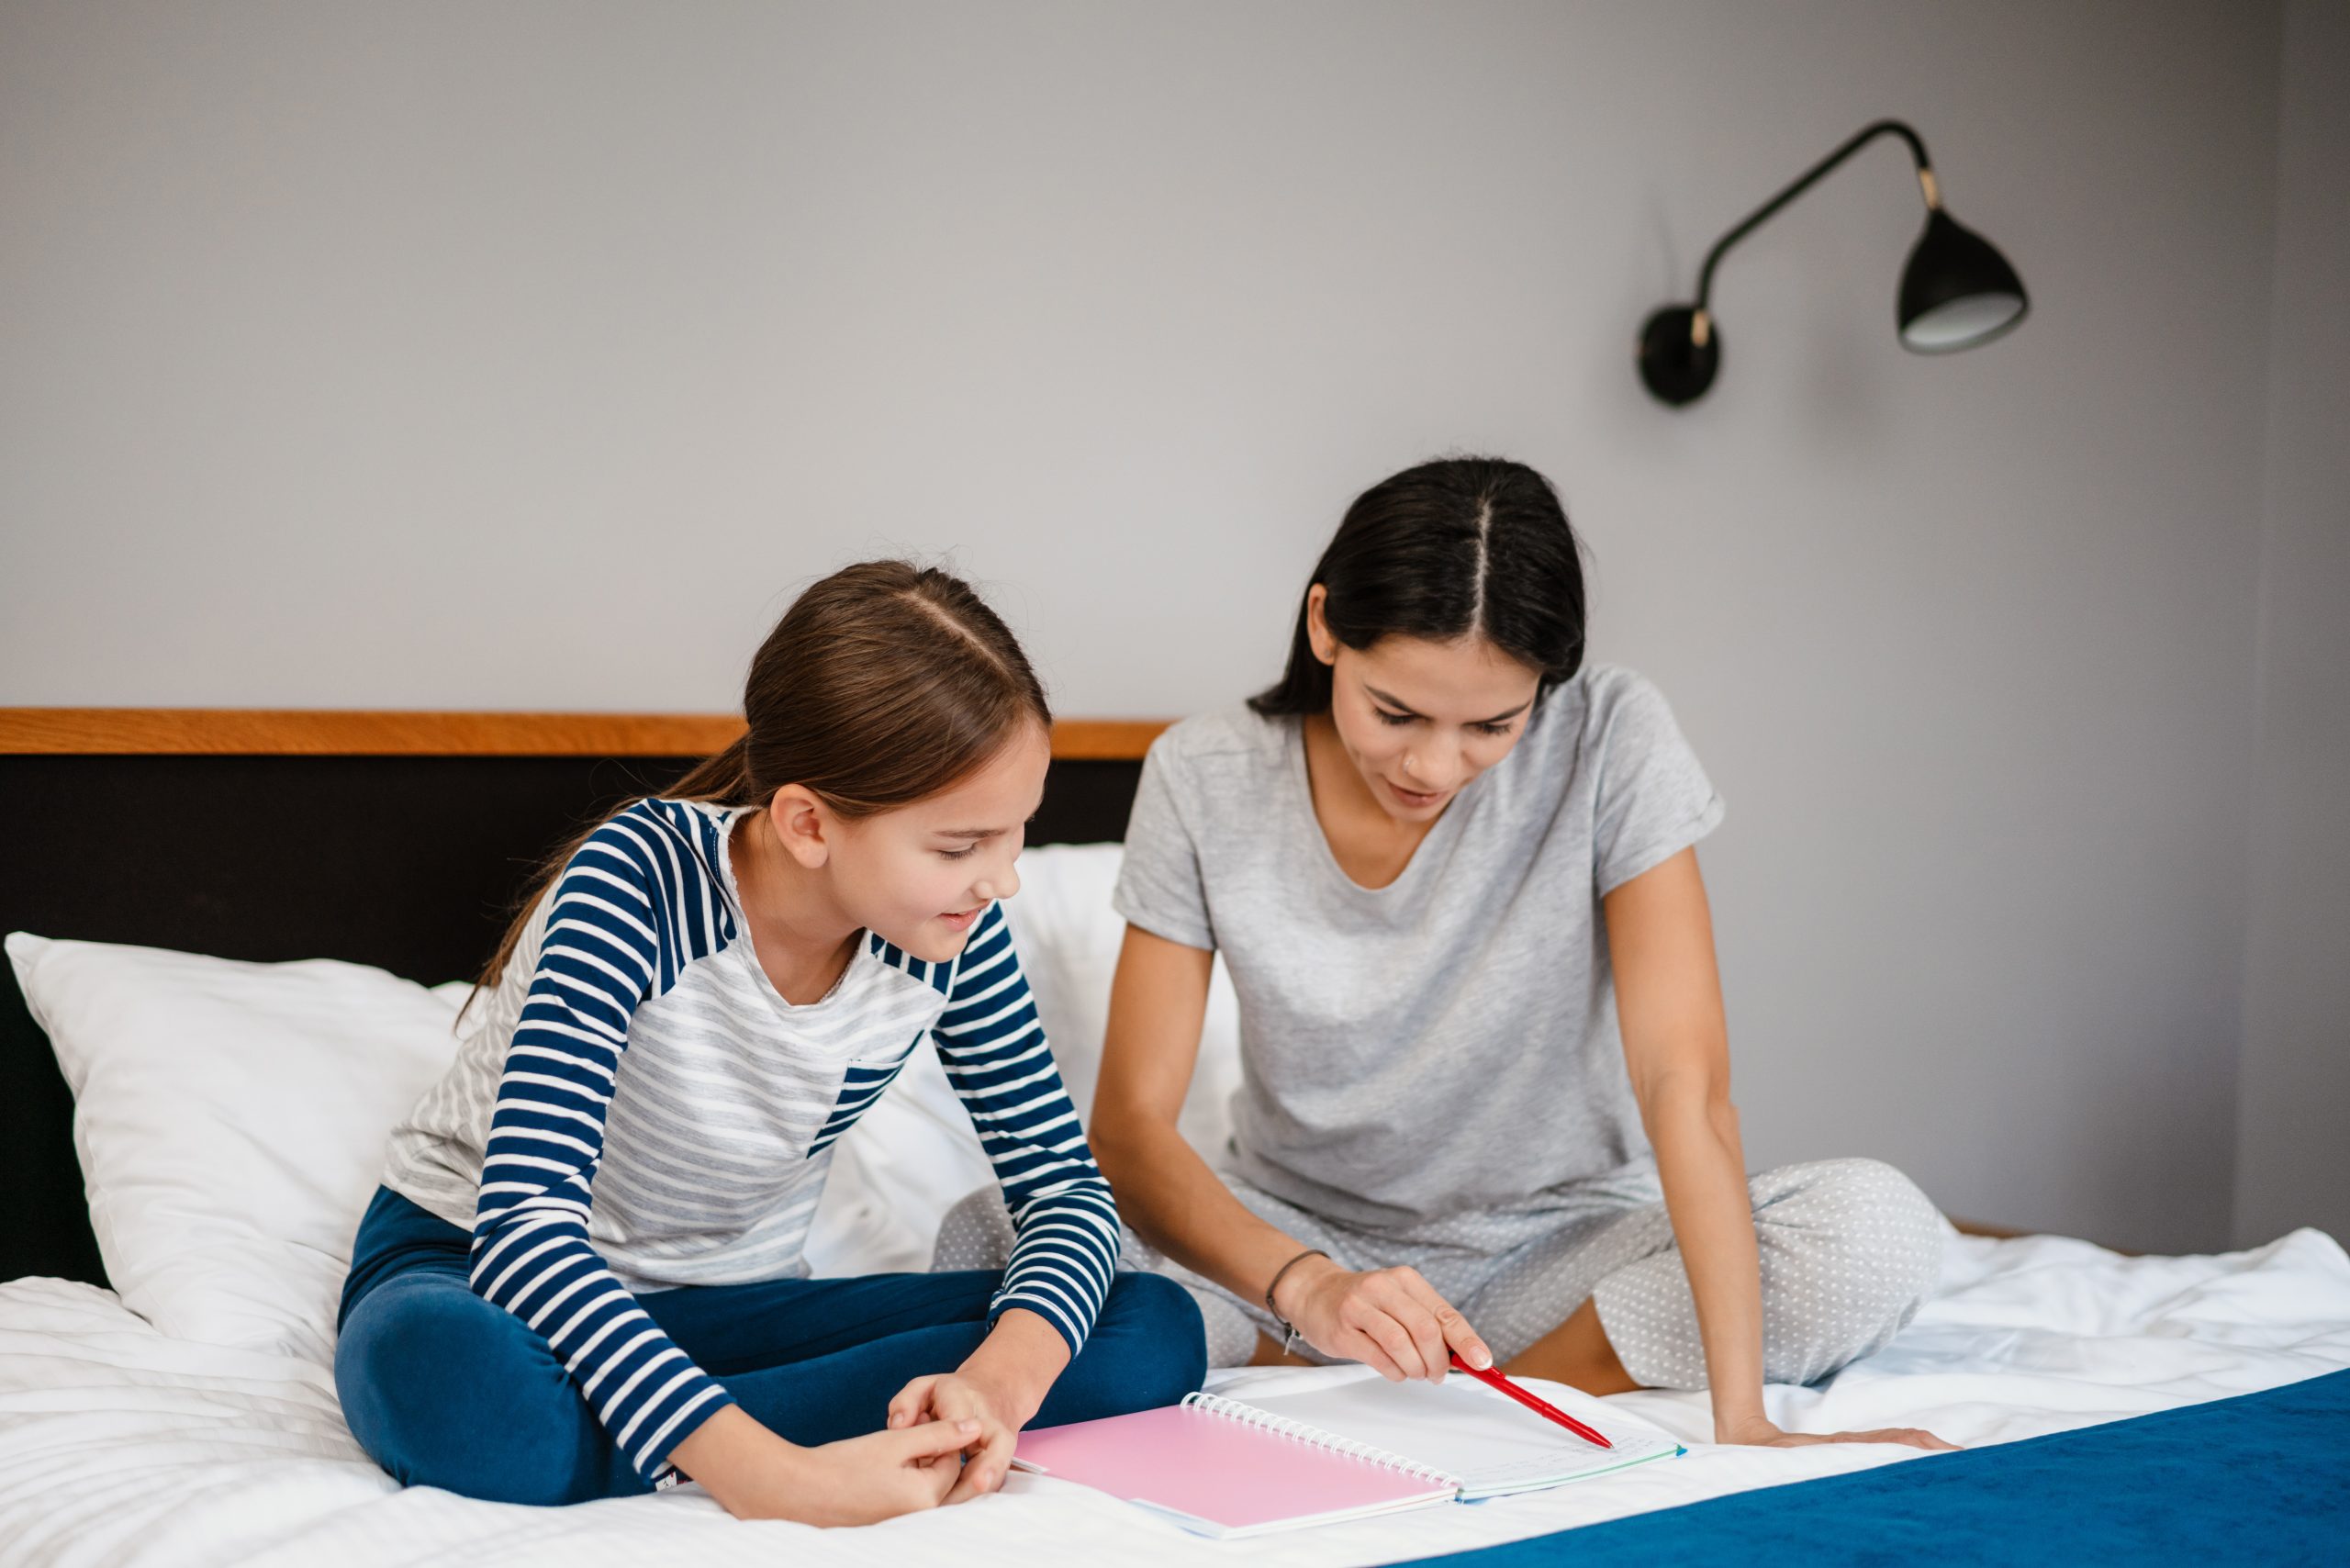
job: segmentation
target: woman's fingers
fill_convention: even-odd
[[[1936,1451],[1957,1451],[1958,1445],[1952,1444],[1923,1429],[1910,1428],[1891,1428],[1867,1434],[1872,1440],[1899,1443]]]
[[[1490,1368],[1494,1361],[1489,1348],[1469,1325],[1464,1316],[1412,1268],[1398,1269],[1399,1282],[1429,1314],[1439,1341],[1432,1349],[1432,1365],[1441,1368],[1448,1364],[1448,1351],[1457,1351],[1464,1362],[1482,1371]]]
[[[1436,1331],[1444,1340],[1438,1357],[1443,1357],[1443,1350],[1457,1350],[1462,1361],[1482,1372],[1493,1365],[1493,1350],[1488,1350],[1483,1339],[1461,1315],[1461,1310],[1436,1293],[1436,1287],[1413,1273],[1413,1278],[1427,1294],[1427,1308],[1436,1321]]]
[[[1373,1354],[1359,1356],[1390,1381],[1400,1381],[1423,1375],[1418,1355],[1411,1336],[1392,1315],[1367,1302],[1360,1307],[1360,1320],[1354,1327],[1357,1333],[1368,1340]]]

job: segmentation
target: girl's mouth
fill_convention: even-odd
[[[942,914],[939,918],[943,924],[955,932],[966,931],[974,924],[984,909],[984,905],[958,913]]]

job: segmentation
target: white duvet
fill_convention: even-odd
[[[1729,1493],[1917,1457],[1914,1450],[1875,1446],[1762,1450],[1713,1448],[1702,1394],[1620,1395],[1620,1404],[1681,1435],[1689,1455],[1547,1493],[1232,1543],[1212,1544],[1069,1483],[1016,1474],[1001,1496],[864,1529],[823,1532],[787,1524],[738,1525],[696,1489],[558,1510],[482,1504],[430,1489],[399,1490],[367,1461],[341,1424],[327,1368],[298,1357],[204,1346],[163,1336],[102,1290],[50,1279],[0,1283],[0,1563],[363,1567],[389,1563],[562,1562],[568,1564],[957,1564],[958,1568],[1225,1562],[1332,1565],[1393,1562],[1476,1547]],[[1965,1445],[2006,1441],[2256,1390],[2350,1367],[2350,1258],[2325,1235],[2305,1229],[2251,1251],[2214,1257],[2128,1259],[2068,1238],[1949,1239],[1941,1291],[1891,1347],[1818,1388],[1772,1388],[1771,1411],[1783,1427],[1809,1430],[1921,1424]],[[1214,1385],[1236,1391],[1329,1373],[1279,1371],[1217,1374]]]

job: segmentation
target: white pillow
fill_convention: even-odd
[[[460,981],[431,991],[376,969],[330,960],[263,965],[143,947],[48,939],[17,932],[6,944],[33,1014],[48,1032],[76,1100],[75,1137],[103,1260],[124,1303],[166,1333],[192,1339],[330,1360],[336,1304],[358,1219],[376,1186],[388,1131],[447,1068],[457,1047],[451,1025],[469,989]],[[925,1269],[946,1209],[994,1176],[933,1051],[923,1049],[842,1144],[807,1247],[811,1265],[826,1276]],[[1109,905],[1123,851],[1108,845],[1041,846],[1022,857],[1023,892],[1005,905],[1047,1033],[1081,1116],[1090,1114],[1123,921]],[[1180,1126],[1195,1148],[1215,1162],[1230,1136],[1229,1099],[1238,1081],[1237,1005],[1219,961],[1214,973],[1200,1058]]]
[[[444,987],[441,994],[374,969],[329,960],[263,965],[130,946],[55,940],[16,932],[5,943],[31,1012],[48,1034],[75,1099],[74,1134],[101,1257],[123,1303],[165,1333],[192,1340],[330,1361],[337,1301],[359,1217],[376,1187],[388,1131],[453,1059],[453,1021],[466,987]]]
[[[835,1163],[807,1245],[811,1263],[820,1274],[926,1270],[939,1224],[955,1201],[995,1177],[933,1050],[919,1050],[890,1091],[838,1144]],[[1004,906],[1048,1039],[1080,1117],[1089,1117],[1098,1078],[1111,984],[1125,924],[1109,902],[1122,860],[1121,845],[1044,846],[1025,852],[1019,862],[1022,890]],[[1199,1058],[1179,1125],[1186,1138],[1213,1163],[1218,1163],[1230,1135],[1230,1099],[1239,1081],[1237,1001],[1220,959],[1214,969]]]

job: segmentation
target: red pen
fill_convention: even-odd
[[[1512,1398],[1539,1415],[1569,1429],[1580,1437],[1600,1447],[1612,1449],[1612,1443],[1600,1432],[1563,1412],[1522,1388],[1495,1370],[1479,1370],[1470,1366],[1454,1351],[1449,1356],[1451,1368],[1472,1377]]]

